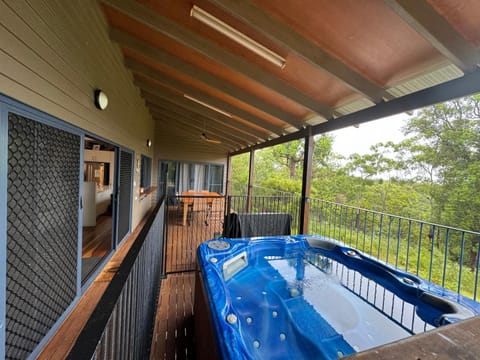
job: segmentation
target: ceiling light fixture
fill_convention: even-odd
[[[215,17],[204,10],[193,4],[190,14],[190,16],[218,31],[232,40],[252,51],[266,60],[283,69],[287,61],[283,57],[242,33]]]
[[[218,108],[208,104],[202,101],[190,96],[186,94],[184,94],[184,97],[201,105],[219,113],[223,115],[231,118],[232,116],[232,115]]]

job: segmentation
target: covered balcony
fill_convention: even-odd
[[[477,301],[479,249],[478,233],[313,198],[311,194],[315,136],[479,92],[480,5],[473,1],[277,1],[194,0],[157,1],[115,0],[85,1],[5,0],[0,5],[0,255],[0,359],[113,359],[202,358],[195,349],[208,335],[208,315],[193,309],[197,246],[204,241],[226,235],[226,220],[232,212],[247,214],[268,213],[287,214],[291,234],[315,234],[334,239],[398,268],[410,272]],[[447,358],[475,359],[478,353],[479,319],[474,318],[353,356],[358,358],[433,359],[441,352]],[[256,151],[300,139],[304,145],[301,191],[295,194],[260,196],[254,190]],[[245,194],[232,193],[232,156],[248,154],[250,162]],[[451,243],[455,243],[456,262],[451,262]]]

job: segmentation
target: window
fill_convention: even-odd
[[[166,171],[167,173],[163,175],[167,180],[166,189],[167,195],[170,196],[189,190],[197,190],[195,191],[207,190],[212,192],[223,193],[224,169],[223,165],[203,163],[194,163],[167,161],[160,162],[159,171]],[[160,180],[162,175],[160,174]]]
[[[223,191],[223,166],[221,165],[215,165],[211,164],[210,166],[209,164],[209,180],[208,187],[209,191],[214,192],[222,193]]]
[[[150,189],[151,185],[151,177],[152,159],[149,157],[142,155],[141,158],[141,163],[140,184],[140,192],[141,194],[145,192]]]

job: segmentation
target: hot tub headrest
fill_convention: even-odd
[[[434,307],[443,312],[443,313],[437,321],[438,325],[443,325],[454,322],[466,319],[471,317],[475,315],[471,310],[459,304],[444,298],[425,292],[420,295],[420,300],[425,303]]]
[[[319,238],[313,237],[309,237],[305,239],[308,243],[310,247],[323,249],[329,251],[335,248],[337,245],[335,241]]]

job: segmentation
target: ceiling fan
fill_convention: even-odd
[[[205,141],[214,144],[221,144],[221,140],[211,138],[204,132],[200,134],[200,137]]]
[[[220,140],[212,138],[211,137],[207,135],[206,130],[206,122],[204,119],[203,126],[203,131],[200,135],[200,138],[205,141],[214,144],[220,144],[221,142]]]

